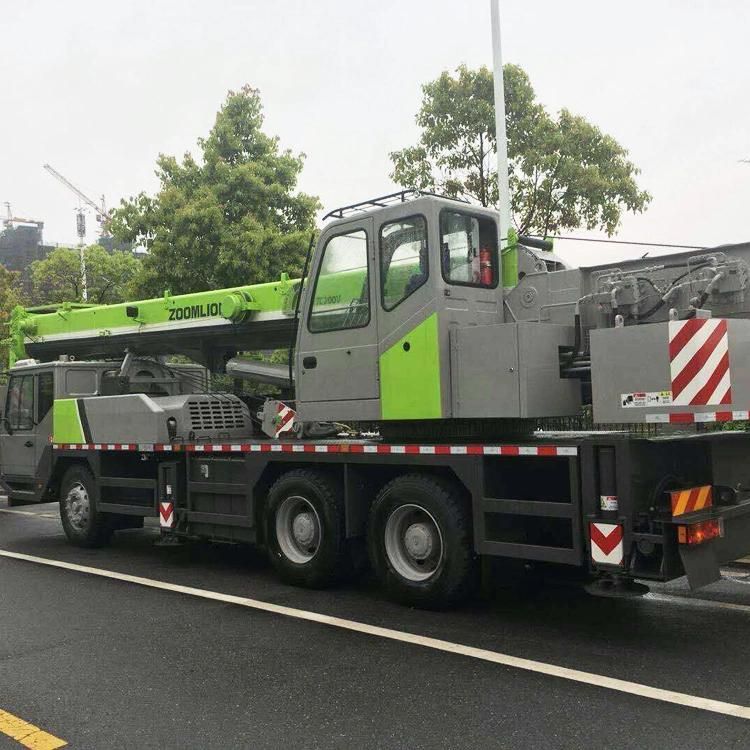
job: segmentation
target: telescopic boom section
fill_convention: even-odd
[[[10,326],[10,365],[29,357],[47,361],[66,355],[77,358],[115,358],[128,351],[144,355],[183,354],[213,370],[222,369],[223,363],[237,352],[287,347],[293,340],[296,328],[294,316],[298,280],[291,280],[284,274],[279,281],[175,296],[167,292],[160,298],[109,305],[78,305],[70,303],[40,308],[14,308]]]

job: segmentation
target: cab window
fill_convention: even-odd
[[[496,287],[498,282],[498,240],[496,223],[490,218],[477,216],[462,212],[445,210],[441,214],[440,222],[441,232],[441,259],[443,279],[447,282],[453,284],[490,288]]]
[[[380,231],[381,302],[385,310],[391,311],[422,286],[428,280],[428,258],[427,225],[426,219],[420,215],[391,222],[383,225]]]
[[[54,377],[52,372],[43,372],[38,375],[38,399],[37,408],[38,412],[37,419],[40,423],[52,408],[54,399]]]
[[[34,375],[28,375],[11,377],[8,389],[5,414],[9,427],[13,430],[31,430],[34,425]]]
[[[337,235],[329,239],[325,246],[314,288],[308,324],[309,330],[314,333],[358,328],[367,326],[370,320],[369,280],[368,263],[368,247],[367,236],[364,230],[359,229],[343,234]]]

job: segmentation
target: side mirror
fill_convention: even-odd
[[[13,430],[7,417],[2,417],[0,420],[0,424],[5,432],[9,435],[13,435]]]

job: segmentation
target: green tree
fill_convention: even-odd
[[[526,73],[517,65],[505,65],[504,80],[511,202],[514,223],[520,234],[536,233],[546,235],[583,226],[589,229],[602,229],[610,236],[617,230],[623,211],[642,212],[651,200],[649,194],[639,189],[635,179],[640,170],[627,158],[628,153],[618,142],[582,117],[563,109],[554,117],[539,103]],[[454,197],[468,198],[485,206],[496,204],[498,199],[497,176],[494,166],[496,145],[492,72],[485,67],[473,71],[462,64],[454,76],[447,72],[423,86],[423,101],[415,120],[422,131],[417,145],[390,154],[393,165],[392,179],[404,187],[438,191]]]
[[[105,304],[124,301],[132,297],[134,280],[140,269],[141,262],[129,252],[109,252],[98,244],[85,248],[88,303]],[[79,249],[60,247],[50,252],[44,259],[33,262],[30,270],[33,304],[39,304],[82,301],[82,282]]]
[[[122,203],[113,213],[112,230],[118,239],[143,245],[148,251],[137,285],[143,295],[160,295],[166,288],[175,294],[277,279],[282,271],[300,273],[318,205],[317,198],[294,191],[305,157],[280,148],[278,139],[264,134],[262,108],[258,91],[246,86],[241,91],[229,93],[208,136],[197,140],[201,155],[197,160],[187,152],[180,161],[171,156],[159,155],[156,172],[161,187],[154,197],[142,193]]]
[[[8,326],[13,308],[26,302],[23,293],[23,288],[19,272],[11,271],[4,266],[0,265],[0,366],[0,370],[4,370],[8,362],[8,340],[9,331]],[[5,376],[0,376],[3,381]]]

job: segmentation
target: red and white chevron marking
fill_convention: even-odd
[[[624,559],[623,542],[623,526],[619,524],[614,524],[598,522],[590,522],[589,527],[591,546],[591,558],[594,563],[609,565],[622,565]]]
[[[727,321],[722,319],[691,319],[683,321],[670,321],[669,326],[669,351],[673,406],[727,405],[731,403],[731,391]]]
[[[339,453],[389,455],[397,454],[408,455],[465,455],[564,457],[577,456],[577,446],[540,445],[536,446],[504,445],[447,445],[330,443],[269,442],[258,443],[224,444],[96,444],[53,444],[53,448],[57,450],[83,451],[87,450],[100,451],[176,452],[209,453]]]
[[[159,507],[159,515],[160,527],[165,528],[172,528],[174,525],[174,504],[171,502],[160,502]]]

